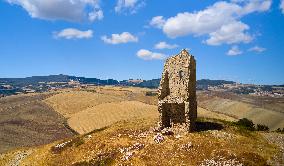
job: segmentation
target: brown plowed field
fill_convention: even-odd
[[[42,101],[44,99],[52,95],[50,94],[34,94],[32,95],[21,95],[5,97],[0,99],[0,153],[9,150],[19,147],[33,146],[50,143],[56,140],[64,138],[73,136],[74,132],[67,128],[66,123],[66,119],[61,115],[56,112],[50,107]]]

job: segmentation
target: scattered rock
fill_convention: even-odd
[[[154,141],[158,144],[164,142],[165,138],[164,137],[161,133],[158,133],[158,134],[154,136]]]
[[[178,139],[182,137],[182,136],[178,134],[174,136],[176,137],[174,138]]]
[[[180,147],[184,150],[188,150],[192,148],[193,146],[194,145],[190,142],[188,143],[183,145]]]
[[[279,154],[275,154],[269,161],[268,159],[268,164],[271,165],[280,165],[284,163],[284,134],[277,133],[273,133],[272,132],[268,133],[262,133],[262,134],[266,140],[270,143],[274,144],[278,146],[280,150],[280,153]]]
[[[138,136],[138,138],[145,138],[149,135],[148,134],[147,132],[142,132],[144,133],[140,133]]]
[[[226,159],[222,157],[218,159],[206,159],[198,166],[241,166],[244,164],[240,163],[237,159]]]
[[[174,133],[171,128],[165,128],[161,131],[162,135],[174,135]]]
[[[130,152],[126,152],[123,157],[124,162],[125,160],[129,160],[132,156],[134,153],[134,151],[128,151]]]
[[[140,150],[145,147],[145,145],[140,143],[136,143],[130,148],[133,150]]]
[[[231,139],[235,136],[234,135],[229,133],[217,130],[210,130],[212,131],[208,131],[213,135],[213,137],[220,139],[220,138],[223,139]]]
[[[63,147],[72,141],[73,140],[70,140],[56,145],[55,144],[55,148],[65,148]]]
[[[123,153],[122,160],[125,161],[130,160],[131,158],[135,153],[135,152],[140,150],[145,147],[145,145],[140,143],[136,143],[131,146],[126,148],[120,148],[119,150],[122,155]]]
[[[92,135],[87,135],[88,140],[89,139],[92,138]]]
[[[161,132],[161,127],[157,126],[159,127],[154,127],[153,130],[155,132]]]
[[[20,165],[22,160],[24,159],[32,153],[32,150],[26,150],[28,151],[24,150],[26,151],[21,151],[17,152],[13,159],[6,165],[9,166],[18,166]]]

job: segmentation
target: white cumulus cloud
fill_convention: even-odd
[[[111,37],[103,36],[101,38],[105,43],[110,44],[118,44],[123,43],[134,42],[138,42],[138,37],[135,36],[128,32],[124,32],[120,34],[112,34]]]
[[[254,51],[259,53],[264,51],[267,49],[262,47],[256,46],[253,47],[248,50],[250,51]]]
[[[230,50],[227,52],[227,55],[232,56],[239,55],[243,53],[239,48],[239,47],[235,45],[233,46],[232,46]]]
[[[178,47],[178,45],[176,44],[169,44],[165,42],[160,42],[156,44],[155,47],[157,49],[173,49]]]
[[[244,16],[253,12],[263,12],[269,10],[272,2],[271,0],[234,0],[230,2],[222,1],[217,2],[203,10],[198,11],[190,13],[190,12],[179,13],[175,16],[166,19],[162,16],[157,16],[152,18],[150,25],[163,30],[163,31],[168,37],[173,38],[189,35],[198,36],[204,35],[209,37],[205,42],[210,45],[218,45],[226,43],[230,44],[233,43],[239,43],[243,42],[246,43],[251,41],[252,37],[247,31],[249,30],[249,26],[239,20]]]
[[[54,37],[57,38],[74,39],[80,39],[87,38],[85,39],[93,37],[93,31],[91,30],[82,31],[74,28],[68,28],[64,29],[58,32],[53,32]]]
[[[167,56],[165,54],[153,52],[145,49],[141,49],[137,52],[137,56],[142,59],[147,60],[162,59],[163,59]]]
[[[103,11],[101,10],[96,10],[94,11],[89,13],[88,15],[88,19],[91,21],[99,20],[103,19],[104,15],[103,16]]]
[[[281,0],[280,5],[280,10],[281,8],[283,15],[284,13],[284,0]]]
[[[239,4],[243,6],[243,11],[242,9],[241,14],[246,15],[244,14],[248,14],[254,12],[263,12],[269,10],[271,6],[272,2],[272,0],[230,0],[233,2]]]
[[[163,28],[164,25],[166,21],[163,16],[156,16],[155,18],[154,16],[150,22],[151,27],[152,26],[160,29]]]
[[[248,33],[244,32],[249,29],[249,26],[241,22],[232,22],[232,23],[224,25],[218,30],[209,34],[210,38],[206,40],[206,42],[209,45],[220,45],[224,43],[228,44],[244,42],[245,43],[251,42],[252,38]]]
[[[6,0],[8,3],[18,5],[25,9],[29,14],[31,17],[49,20],[62,20],[71,21],[75,22],[88,20],[90,21],[99,20],[103,18],[103,12],[100,7],[99,2],[99,0]]]
[[[145,6],[145,2],[142,0],[117,0],[117,3],[115,7],[115,12],[119,13],[124,12],[128,12],[132,14],[136,13],[138,9],[144,6]]]

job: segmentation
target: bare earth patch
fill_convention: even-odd
[[[51,96],[52,94],[47,93],[45,94],[19,95],[15,96],[11,96],[0,99],[0,153],[16,148],[40,145],[49,143],[63,138],[70,137],[75,135],[66,125],[66,119],[61,115],[56,112],[50,107],[42,101],[46,98]]]

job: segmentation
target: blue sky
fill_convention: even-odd
[[[267,84],[284,84],[284,1],[274,0],[236,0],[224,1],[202,0],[202,2],[183,0],[112,0],[108,1],[92,0],[0,0],[0,77],[24,77],[36,75],[64,74],[89,77],[94,77],[103,79],[112,78],[120,80],[132,78],[151,79],[160,77],[162,71],[165,58],[178,53],[181,49],[186,48],[194,55],[197,61],[197,79],[221,79],[232,80],[244,83]]]

